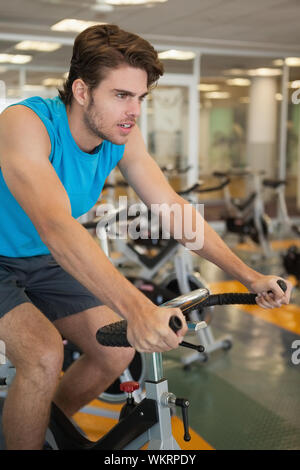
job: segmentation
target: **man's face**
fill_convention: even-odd
[[[115,144],[121,145],[126,143],[131,131],[135,124],[140,112],[141,103],[147,94],[147,74],[144,70],[127,66],[123,66],[119,68],[110,70],[105,79],[101,81],[97,88],[92,91],[89,95],[89,101],[84,106],[83,117],[84,123],[88,131],[95,136],[104,140],[108,140]]]

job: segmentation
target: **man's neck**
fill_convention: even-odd
[[[66,106],[66,110],[67,114],[69,127],[73,138],[77,145],[83,152],[92,154],[96,148],[103,142],[103,139],[97,137],[90,132],[86,127],[83,121],[81,113],[76,108],[76,103],[71,106]]]

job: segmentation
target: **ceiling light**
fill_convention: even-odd
[[[285,63],[290,67],[299,67],[300,65],[300,57],[289,57],[285,59]]]
[[[225,83],[230,86],[250,86],[251,82],[249,79],[243,78],[235,78],[231,79],[227,79]]]
[[[239,68],[231,68],[233,69],[224,70],[224,75],[243,75],[247,74],[247,70]]]
[[[277,60],[273,60],[272,63],[273,65],[277,67],[280,66],[284,65],[284,60],[282,59],[275,59]]]
[[[255,69],[251,69],[247,71],[248,75],[253,76],[267,77],[274,76],[278,76],[282,74],[282,72],[280,69],[266,68],[259,68]]]
[[[51,26],[51,30],[57,31],[72,32],[81,32],[90,26],[105,24],[107,23],[104,23],[96,22],[79,20],[75,19],[64,19],[55,24]]]
[[[230,97],[230,93],[229,92],[213,91],[211,92],[209,92],[205,93],[205,97],[209,99],[226,99]]]
[[[19,88],[11,88],[7,89],[7,96],[9,97],[13,96],[17,96],[19,93]]]
[[[96,0],[96,3],[92,5],[91,5],[90,9],[95,11],[103,13],[109,13],[113,11],[114,10],[113,6],[109,5],[106,1],[107,0]]]
[[[27,41],[22,41],[19,43],[15,45],[15,49],[20,50],[32,50],[46,52],[52,52],[61,48],[61,44],[53,42],[47,42],[33,41],[25,40]]]
[[[22,55],[4,54],[0,54],[0,63],[22,64],[24,64],[29,62],[32,60],[32,56],[28,55]]]
[[[195,53],[191,51],[175,50],[168,50],[158,54],[158,57],[163,60],[190,60],[195,58]]]
[[[40,85],[35,85],[25,84],[27,85],[23,85],[22,89],[23,91],[32,92],[36,92],[44,90],[42,89],[44,88]]]
[[[296,81],[289,82],[289,88],[295,89],[299,89],[300,87],[300,80],[294,80]]]
[[[43,86],[48,86],[55,87],[62,86],[62,85],[64,81],[62,78],[47,78],[42,81]]]
[[[167,2],[169,0],[106,0],[106,3],[110,5],[125,5],[123,6],[130,5],[142,5],[146,4],[163,3]]]
[[[219,90],[219,85],[213,84],[202,83],[197,86],[197,89],[202,92],[214,91]]]

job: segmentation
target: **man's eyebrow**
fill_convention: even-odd
[[[126,94],[126,95],[134,97],[135,95],[136,97],[136,94],[130,91],[122,89],[114,89],[113,92],[122,93]],[[149,93],[148,91],[146,92],[139,97],[139,98],[143,98],[147,96]]]

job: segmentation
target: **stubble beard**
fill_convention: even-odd
[[[120,143],[116,141],[112,136],[107,133],[104,133],[101,129],[101,124],[104,120],[103,117],[96,114],[93,109],[94,103],[92,95],[87,109],[87,110],[83,115],[83,121],[88,131],[94,136],[100,139],[109,141],[115,144],[120,145]]]

